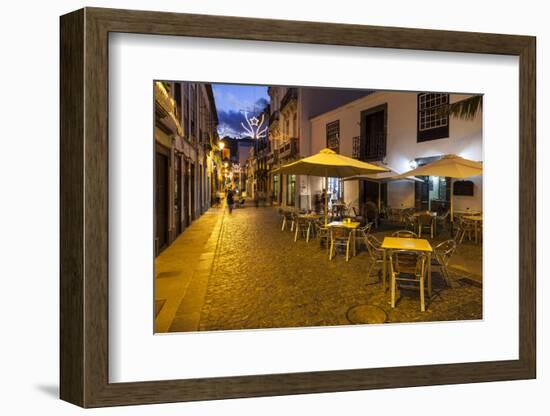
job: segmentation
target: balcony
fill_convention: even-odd
[[[283,143],[279,150],[279,155],[280,159],[286,159],[295,158],[299,156],[299,138],[292,138],[287,141]]]
[[[275,111],[270,115],[269,122],[269,126],[271,126],[271,125],[279,120],[279,111]]]
[[[273,149],[267,156],[267,164],[270,165],[274,165],[278,162],[279,154],[278,150],[277,149]]]
[[[183,131],[178,118],[176,115],[176,104],[174,99],[169,94],[162,83],[157,81],[155,84],[154,92],[155,98],[155,110],[157,118],[167,127],[174,132],[180,135],[183,135]]]
[[[296,102],[298,97],[298,89],[296,88],[289,88],[281,101],[280,107],[280,111],[283,111],[286,106],[293,102]]]

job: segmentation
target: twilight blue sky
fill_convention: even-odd
[[[267,93],[267,86],[258,86],[227,84],[212,84],[213,91],[220,124],[218,128],[219,135],[225,135],[236,136],[243,133],[244,131],[240,123],[245,121],[244,111],[248,111],[250,117],[254,114],[259,114],[269,102],[269,97]]]

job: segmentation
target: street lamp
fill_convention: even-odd
[[[218,144],[218,145],[221,151],[222,150],[223,150],[225,146],[225,143],[222,141],[221,140]]]

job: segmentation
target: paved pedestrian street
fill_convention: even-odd
[[[332,261],[328,260],[327,252],[316,239],[307,243],[303,240],[294,241],[294,235],[289,230],[281,231],[281,221],[276,208],[247,206],[229,213],[221,208],[212,208],[182,233],[179,238],[156,258],[156,332],[198,331],[338,325],[351,325],[349,310],[355,306],[367,304],[381,308],[387,316],[387,322],[440,321],[482,319],[481,246],[467,242],[460,245],[452,262],[453,286],[446,287],[438,273],[433,273],[434,291],[431,299],[427,300],[426,311],[420,313],[418,291],[402,292],[401,299],[395,308],[390,308],[390,290],[384,292],[377,275],[367,277],[370,260],[367,252],[360,246],[356,256],[346,263],[344,255],[339,254]]]

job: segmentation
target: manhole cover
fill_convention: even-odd
[[[351,323],[356,324],[379,324],[387,322],[387,315],[385,311],[379,307],[372,305],[358,305],[348,310],[347,314],[347,318]]]

